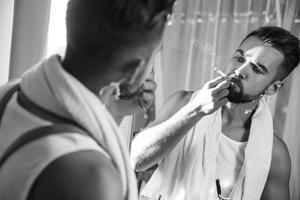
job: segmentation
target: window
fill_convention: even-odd
[[[11,47],[12,28],[13,20],[13,13],[14,1],[0,1],[0,45],[0,75],[0,85],[1,85],[7,82],[8,78],[9,70],[10,55]]]
[[[68,0],[52,0],[51,7],[49,23],[48,37],[47,48],[47,55],[57,54],[58,53],[63,56],[65,50],[66,42],[66,32],[65,23],[66,9]]]

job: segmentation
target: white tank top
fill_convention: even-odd
[[[89,137],[84,135],[71,133],[63,133],[63,134],[47,136],[29,143],[24,146],[7,159],[0,169],[0,200],[26,200],[31,188],[35,181],[45,168],[52,162],[60,157],[70,153],[72,153],[84,150],[95,150],[101,152],[109,158],[108,154],[92,139]],[[0,128],[0,157],[6,148],[17,138],[28,131],[41,126],[50,125],[50,122],[45,121],[33,115],[19,105],[16,100],[16,93],[10,101],[7,106],[4,113]]]
[[[238,176],[243,164],[245,156],[245,150],[247,143],[248,142],[238,142],[231,139],[222,133],[221,132],[220,140],[219,149],[217,157],[216,174],[216,178],[219,178],[223,197],[228,197],[233,188],[238,177]]]

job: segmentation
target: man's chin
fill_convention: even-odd
[[[235,104],[245,104],[251,102],[251,101],[242,100],[228,99],[229,102]]]
[[[227,99],[228,97],[228,101],[234,104],[246,104],[257,100],[259,98],[257,97],[251,97],[253,98],[247,97],[234,97],[228,96]]]

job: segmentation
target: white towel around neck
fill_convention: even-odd
[[[213,200],[217,199],[215,179],[216,165],[216,159],[222,124],[221,119],[221,109],[214,113],[201,119],[193,129],[186,135],[169,155],[161,161],[158,168],[144,188],[141,193],[141,197],[156,198],[175,200]],[[236,183],[232,191],[229,196],[234,200],[259,200],[262,194],[268,175],[271,163],[273,140],[273,127],[272,116],[268,106],[263,98],[259,104],[252,118],[249,140],[245,150],[245,158],[244,163]]]
[[[37,65],[25,73],[21,79],[21,87],[23,91],[31,101],[44,108],[48,109],[57,114],[65,117],[77,123],[82,127],[89,131],[94,136],[109,155],[120,173],[123,185],[123,192],[125,199],[133,200],[137,199],[137,187],[134,173],[129,164],[129,151],[117,126],[114,120],[96,95],[95,95],[76,79],[64,70],[61,65],[60,56],[53,56]]]

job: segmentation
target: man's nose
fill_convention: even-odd
[[[244,64],[237,69],[235,70],[234,71],[236,75],[243,79],[246,79],[248,76],[249,62],[245,62]]]

